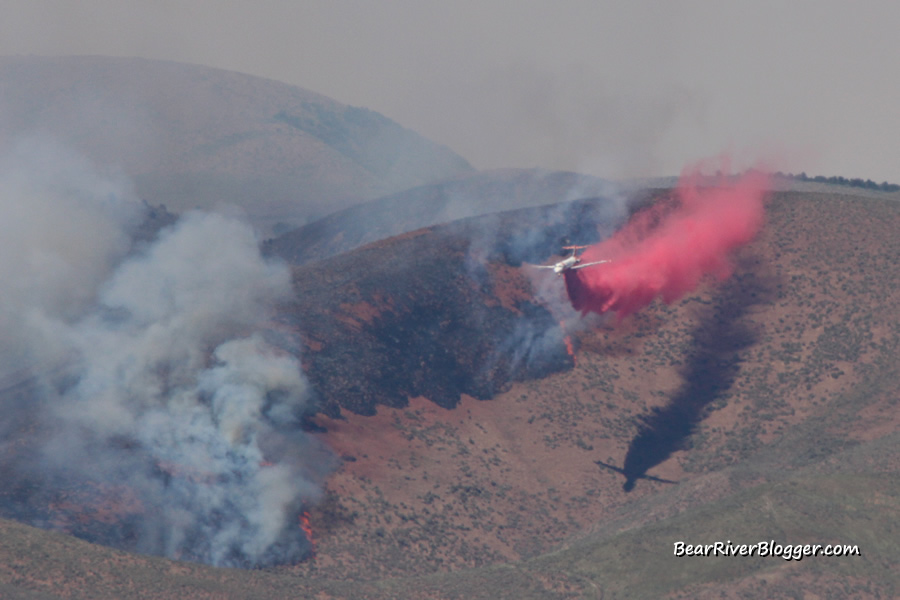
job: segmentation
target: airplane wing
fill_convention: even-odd
[[[572,270],[581,269],[587,267],[611,262],[611,260],[601,260],[603,261],[598,261],[587,263],[583,263],[570,267]]]
[[[555,265],[539,265],[529,264],[527,265],[534,268],[545,269],[551,269],[555,268]]]

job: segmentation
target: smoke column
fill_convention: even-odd
[[[119,495],[134,498],[129,518],[112,529],[119,537],[96,540],[132,550],[225,566],[261,566],[297,561],[311,549],[297,521],[305,506],[317,498],[328,455],[299,427],[309,393],[297,359],[266,341],[263,325],[274,304],[292,294],[288,267],[261,258],[253,231],[238,220],[217,214],[191,212],[141,247],[133,247],[132,234],[142,218],[142,207],[128,186],[51,143],[29,139],[0,158],[0,206],[4,215],[0,245],[0,319],[5,335],[0,344],[6,381],[11,370],[32,374],[28,394],[0,392],[5,424],[0,425],[0,461],[6,492],[4,511],[38,526],[53,527],[53,511],[46,508],[48,498],[57,503],[86,490],[119,490]]]
[[[753,239],[763,225],[769,175],[759,171],[750,171],[736,179],[725,176],[708,177],[702,174],[699,166],[683,173],[672,199],[635,214],[625,226],[610,238],[585,250],[582,256],[583,263],[610,259],[609,263],[565,272],[566,288],[573,308],[584,314],[614,312],[621,319],[645,307],[658,296],[670,304],[696,288],[705,275],[711,274],[725,280],[732,272],[730,253]]]

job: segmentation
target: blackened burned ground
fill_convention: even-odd
[[[318,410],[335,417],[342,408],[361,414],[373,414],[377,405],[404,407],[409,397],[423,396],[446,408],[454,407],[463,393],[484,400],[507,388],[512,381],[544,376],[573,366],[556,318],[535,299],[529,283],[519,269],[524,263],[540,263],[562,251],[562,246],[592,244],[610,234],[627,216],[619,199],[589,198],[565,203],[491,214],[409,232],[321,261],[293,266],[296,300],[278,316],[282,325],[299,337],[304,367],[318,395]],[[662,189],[630,200],[632,211],[671,193]],[[298,260],[296,247],[275,244],[268,248],[290,262]]]
[[[499,269],[508,279],[513,268],[501,262],[475,262],[470,253],[472,243],[464,230],[422,230],[319,263],[294,269],[296,300],[280,319],[302,339],[304,368],[319,397],[321,411],[334,416],[342,408],[361,414],[373,414],[377,405],[405,406],[409,397],[424,396],[447,409],[455,406],[463,393],[486,400],[517,379],[538,377],[573,366],[562,342],[527,360],[516,361],[508,346],[517,342],[522,328],[544,331],[559,327],[549,311],[530,298],[523,276],[518,290],[499,289],[495,278]]]
[[[423,396],[446,408],[454,407],[463,393],[484,400],[507,388],[512,381],[540,377],[572,367],[557,320],[534,297],[528,281],[518,268],[525,263],[540,263],[560,252],[562,246],[592,244],[608,234],[626,218],[618,201],[594,197],[557,205],[529,208],[472,218],[402,234],[323,261],[295,266],[293,272],[296,300],[279,315],[280,324],[299,337],[304,368],[318,396],[320,411],[335,417],[342,408],[361,414],[374,414],[377,405],[404,407],[410,397]],[[283,251],[285,260],[297,260],[295,251],[272,245],[271,251]]]
[[[561,245],[591,243],[599,238],[598,230],[615,226],[616,207],[608,200],[593,199],[469,219],[408,233],[333,258],[294,268],[296,299],[281,318],[304,341],[303,363],[325,413],[335,415],[341,407],[362,414],[373,414],[377,405],[404,406],[409,397],[424,396],[444,407],[454,407],[463,393],[482,399],[491,397],[516,379],[538,377],[573,365],[560,336],[557,344],[544,344],[538,353],[516,350],[532,341],[525,332],[551,332],[559,326],[548,310],[535,301],[523,276],[514,271],[525,261],[538,262],[558,252]]]

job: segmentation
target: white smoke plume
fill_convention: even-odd
[[[316,500],[328,457],[299,427],[309,394],[297,359],[267,342],[262,328],[275,303],[290,297],[291,285],[288,267],[262,258],[252,229],[230,216],[191,212],[142,247],[130,241],[144,210],[125,183],[102,173],[54,144],[33,139],[17,145],[0,162],[0,324],[5,332],[0,347],[4,375],[27,370],[35,381],[25,398],[0,392],[0,401],[7,414],[29,415],[17,421],[35,423],[30,455],[16,454],[16,465],[5,470],[29,477],[51,498],[56,490],[110,486],[129,490],[140,506],[110,543],[138,551],[226,566],[257,566],[297,561],[310,549],[296,519],[304,506]],[[18,433],[1,427],[2,445]]]

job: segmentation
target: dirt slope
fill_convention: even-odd
[[[251,572],[217,570],[118,553],[12,523],[2,523],[0,583],[13,590],[59,597],[86,597],[85,586],[103,597],[205,597],[283,597],[285,593],[325,598],[482,598],[798,597],[894,597],[898,592],[898,466],[900,310],[900,206],[889,200],[784,192],[773,197],[764,233],[740,254],[737,273],[723,285],[711,285],[671,306],[655,305],[621,323],[567,323],[577,355],[562,369],[533,380],[517,381],[485,401],[464,392],[451,410],[403,387],[393,403],[373,403],[374,410],[352,412],[355,399],[332,399],[332,409],[310,420],[343,463],[328,480],[325,500],[309,515],[317,548],[315,558],[294,566]],[[807,558],[802,561],[697,558],[673,561],[672,541],[712,541],[859,544],[864,558]],[[499,289],[517,289],[523,300],[542,283],[499,256],[491,280],[502,271],[505,285],[443,299],[449,302],[484,301]],[[410,377],[426,383],[441,362],[424,350],[464,355],[463,339],[440,335],[416,348],[420,362],[405,362]],[[360,305],[324,305],[347,330],[365,333],[378,318]],[[325,352],[325,339],[307,344],[306,355]],[[397,285],[371,280],[370,295]],[[423,255],[425,265],[454,259]],[[622,468],[624,476],[596,462]]]
[[[656,306],[620,324],[592,325],[576,334],[577,361],[572,369],[539,380],[519,383],[487,402],[465,397],[452,412],[415,397],[408,407],[380,408],[373,418],[344,413],[342,420],[319,418],[324,437],[346,460],[329,482],[330,498],[313,518],[322,532],[317,561],[301,568],[339,577],[361,572],[398,575],[454,569],[531,556],[589,528],[595,528],[640,501],[648,507],[640,525],[732,493],[746,485],[773,480],[859,444],[894,434],[898,429],[896,352],[899,347],[897,274],[900,247],[891,232],[900,225],[900,209],[892,202],[828,195],[780,194],[773,199],[765,233],[742,253],[739,270],[727,284],[708,288],[672,306]],[[646,474],[685,483],[700,477],[705,483],[693,494],[670,499],[679,487],[640,478]],[[703,409],[689,422],[670,427],[680,403],[695,402],[698,395]],[[629,494],[623,490],[624,476],[595,464],[597,460],[630,470],[636,486]]]

